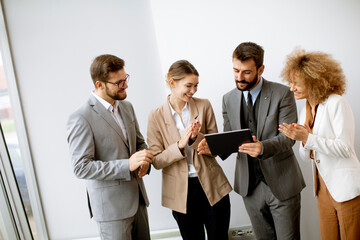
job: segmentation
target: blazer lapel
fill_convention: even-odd
[[[271,89],[269,88],[266,80],[264,78],[263,80],[263,84],[262,89],[259,96],[259,108],[258,112],[257,131],[257,138],[258,140],[262,138],[261,137],[265,123],[266,117],[267,117],[271,99],[272,93]]]
[[[231,126],[234,126],[233,129],[241,129],[241,122],[240,118],[241,108],[241,101],[242,91],[238,90],[236,91],[235,91],[231,99],[232,104],[228,106],[228,107],[227,113],[229,118],[229,121],[231,121]]]
[[[323,113],[325,105],[326,104],[322,103],[320,104],[319,104],[316,111],[315,120],[313,128],[313,134],[318,134],[319,125],[321,121],[324,114]]]
[[[93,96],[91,96],[89,100],[89,104],[94,107],[93,108],[93,109],[99,116],[101,118],[109,124],[111,128],[113,128],[115,132],[117,132],[120,137],[125,143],[128,147],[128,144],[122,132],[122,131],[118,125],[110,114],[98,100]]]
[[[189,106],[188,106],[190,110],[190,120],[189,122],[190,124],[197,120],[199,113],[198,109],[193,99],[190,99],[189,104],[188,102]]]
[[[135,139],[135,135],[134,137],[135,132],[131,130],[131,117],[130,117],[128,112],[124,110],[124,106],[122,102],[123,101],[118,101],[118,108],[119,112],[124,124],[126,130],[127,136],[128,139],[126,141],[126,139],[120,128],[119,126],[119,128],[121,132],[121,137],[127,146],[128,148],[130,144],[130,153],[132,152],[131,149],[132,151],[131,147],[134,145],[132,144]]]
[[[163,110],[165,123],[167,126],[169,133],[172,133],[168,135],[172,138],[172,142],[176,142],[180,140],[181,138],[181,137],[176,126],[176,124],[172,115],[172,113],[169,104],[169,96],[163,106],[162,105]],[[177,134],[172,134],[175,133]]]

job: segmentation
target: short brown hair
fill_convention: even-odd
[[[109,76],[109,72],[114,72],[120,70],[124,68],[125,64],[124,60],[113,55],[108,54],[104,54],[97,57],[93,60],[93,62],[90,67],[90,73],[95,86],[96,81],[107,81]]]
[[[199,74],[195,67],[188,61],[186,60],[178,60],[171,65],[168,72],[166,76],[166,81],[169,85],[169,80],[172,79],[173,79],[176,81],[180,80],[186,77],[186,75],[193,74],[197,76],[199,76]]]
[[[263,65],[264,53],[264,52],[263,48],[255,43],[251,42],[244,42],[237,46],[233,53],[232,57],[237,59],[241,61],[242,62],[247,60],[252,59],[255,61],[256,67],[258,69]]]
[[[295,80],[290,78],[293,76],[297,76],[297,83],[305,87],[308,91],[309,96],[318,103],[321,103],[327,99],[329,95],[334,94],[341,95],[345,93],[346,85],[346,79],[339,62],[333,59],[331,55],[321,52],[306,52],[305,50],[297,48],[291,53],[287,57],[284,69],[282,70],[281,77],[284,79],[282,80],[291,83]]]

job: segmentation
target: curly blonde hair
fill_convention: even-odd
[[[332,94],[336,94],[341,95],[345,93],[346,85],[346,79],[339,62],[333,59],[331,55],[321,52],[306,52],[305,50],[297,48],[291,53],[287,57],[284,69],[282,70],[281,75],[284,81],[288,82],[289,84],[294,83],[294,75],[296,78],[296,84],[301,86],[307,89],[310,98],[320,104],[328,98]]]

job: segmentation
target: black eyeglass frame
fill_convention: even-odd
[[[121,80],[115,83],[107,81],[103,81],[101,82],[108,83],[112,84],[114,85],[118,85],[116,86],[120,89],[121,87],[122,89],[125,84],[125,82],[128,83],[130,78],[130,75],[128,74],[126,74],[126,78],[123,80]]]

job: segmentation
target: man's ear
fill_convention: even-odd
[[[260,75],[261,76],[264,71],[265,66],[263,64],[258,70],[258,75]]]
[[[100,81],[96,81],[95,84],[96,88],[102,89],[104,85],[104,83]]]

